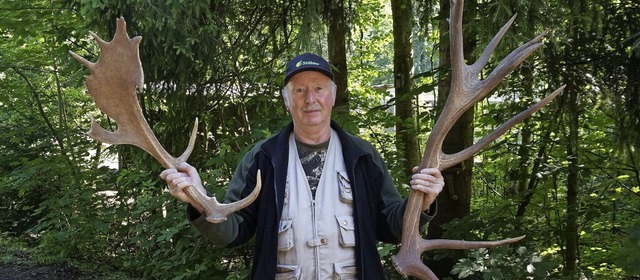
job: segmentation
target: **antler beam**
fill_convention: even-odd
[[[191,135],[188,147],[180,157],[174,158],[162,147],[145,119],[139,104],[136,93],[136,88],[142,89],[144,77],[138,50],[142,37],[138,36],[130,39],[127,33],[125,20],[121,17],[117,21],[117,29],[112,41],[106,42],[92,32],[91,34],[98,43],[101,51],[97,62],[93,63],[74,53],[69,52],[75,59],[91,70],[91,75],[86,78],[86,82],[89,93],[100,110],[114,120],[118,126],[117,131],[111,132],[104,129],[93,120],[88,135],[94,139],[108,144],[129,144],[141,148],[150,154],[166,168],[174,168],[187,160],[193,150],[199,121],[196,119]],[[257,183],[251,194],[242,200],[229,204],[219,204],[215,197],[208,197],[197,189],[192,187],[186,189],[187,193],[204,208],[208,221],[216,223],[224,221],[228,215],[249,205],[256,199],[261,189],[260,173],[258,170]]]
[[[487,95],[502,80],[526,59],[533,52],[542,46],[541,40],[545,33],[540,35],[514,50],[502,60],[500,64],[483,80],[479,80],[480,73],[485,66],[499,42],[515,19],[514,15],[493,38],[477,61],[473,65],[468,65],[464,62],[462,25],[463,1],[451,0],[450,22],[451,60],[452,75],[451,80],[451,88],[448,98],[436,123],[428,138],[420,168],[436,168],[443,170],[455,165],[473,156],[516,124],[527,118],[554,99],[565,88],[562,86],[535,105],[515,116],[473,145],[455,154],[445,154],[442,149],[445,137],[461,115]],[[402,246],[398,254],[391,257],[397,270],[404,276],[413,276],[423,279],[437,279],[437,277],[421,260],[421,253],[435,249],[468,249],[494,247],[512,243],[521,240],[524,236],[496,241],[479,241],[445,240],[441,239],[431,240],[423,239],[419,232],[419,221],[423,200],[423,193],[411,190],[404,218],[402,241]]]

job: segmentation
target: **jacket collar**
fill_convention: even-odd
[[[288,145],[289,137],[292,132],[294,127],[293,122],[290,122],[287,126],[278,133],[266,141],[264,145],[262,145],[262,149],[274,162],[285,162],[288,156],[288,149],[284,148]],[[344,131],[333,119],[330,124],[332,129],[336,131],[343,147],[343,154],[346,159],[355,159],[366,154],[366,152],[359,147],[354,141],[354,136]],[[356,163],[346,162],[347,168]]]

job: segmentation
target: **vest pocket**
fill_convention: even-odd
[[[349,262],[334,263],[334,279],[339,280],[346,280],[357,279],[356,276],[356,267],[355,262],[351,261],[347,261]]]
[[[340,235],[339,242],[342,246],[347,247],[355,247],[355,226],[353,216],[349,215],[344,215],[340,216],[336,215],[336,220],[338,224],[340,231]]]
[[[292,226],[293,220],[289,219],[289,220],[282,219],[280,222],[278,232],[278,241],[277,248],[278,246],[278,251],[286,251],[290,250],[293,246],[293,233]]]
[[[344,203],[349,203],[349,204],[353,202],[353,195],[351,185],[346,172],[342,171],[337,171],[338,175],[339,195],[340,200]]]
[[[296,280],[300,279],[301,274],[301,270],[299,266],[295,265],[277,265],[277,272],[275,278],[275,279],[280,280],[292,280],[290,279]]]

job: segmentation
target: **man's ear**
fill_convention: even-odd
[[[285,96],[283,96],[284,105],[286,110],[289,111],[290,111],[288,98]]]
[[[285,93],[286,89],[284,89],[283,88],[282,93],[281,97],[282,95],[284,105],[286,110],[289,111],[290,111],[289,107],[289,103],[288,94]]]
[[[333,87],[333,96],[332,107],[335,106],[336,101],[337,97],[337,86]]]

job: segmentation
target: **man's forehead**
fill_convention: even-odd
[[[326,83],[330,83],[331,79],[329,77],[322,73],[317,71],[305,71],[295,74],[292,78],[291,76],[290,83],[309,82]]]

